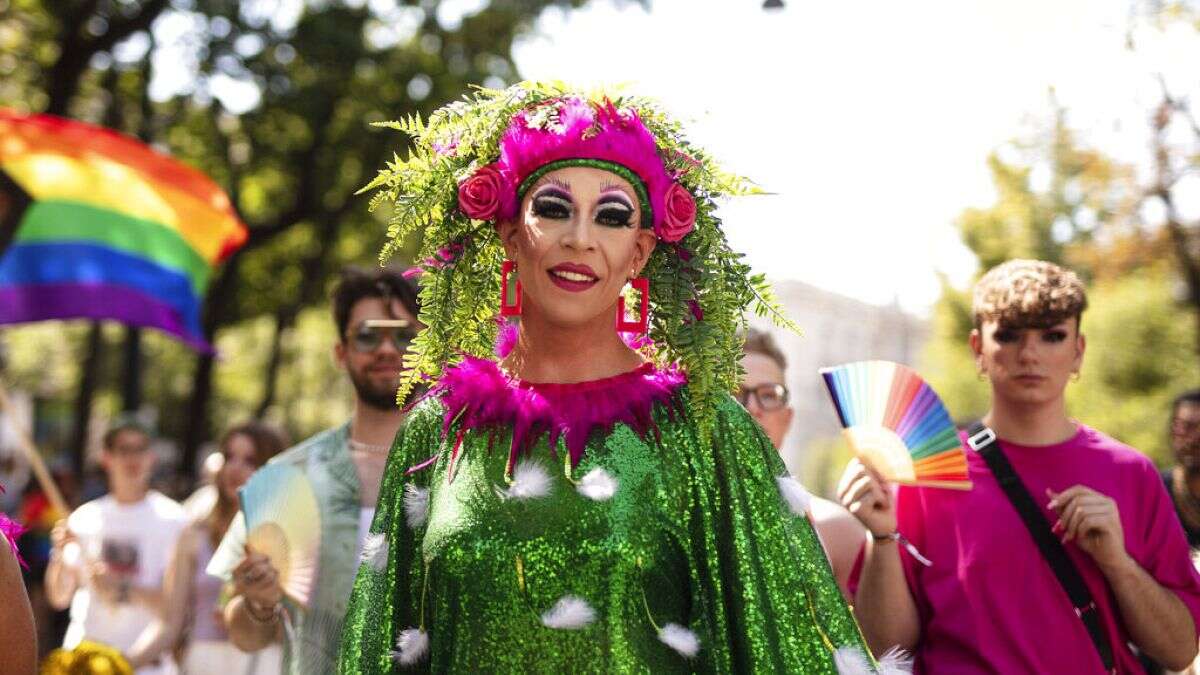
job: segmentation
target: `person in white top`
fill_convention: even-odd
[[[71,621],[62,646],[71,650],[84,640],[105,644],[125,653],[161,613],[163,578],[169,555],[186,522],[181,505],[148,487],[156,457],[150,448],[150,433],[131,421],[120,421],[105,434],[100,462],[108,478],[109,493],[76,509],[65,522],[59,522],[52,534],[53,547],[45,579],[48,600],[58,610],[70,606]],[[177,670],[168,655],[136,671],[138,675],[167,675]]]

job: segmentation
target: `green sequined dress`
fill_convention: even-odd
[[[628,672],[758,672],[835,673],[835,648],[865,650],[861,634],[838,589],[813,528],[781,495],[778,478],[787,474],[775,450],[746,411],[731,398],[722,405],[709,442],[702,442],[688,413],[688,390],[681,377],[663,387],[663,373],[645,368],[606,380],[576,385],[536,385],[508,380],[493,363],[476,360],[444,376],[440,391],[413,409],[397,436],[383,481],[379,505],[346,616],[339,666],[342,673],[467,672],[623,673]],[[584,403],[588,411],[531,410],[530,399],[544,392],[551,403],[571,399],[560,408]],[[638,386],[654,380],[658,394]]]

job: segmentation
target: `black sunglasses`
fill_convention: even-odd
[[[359,353],[369,353],[378,349],[383,343],[385,339],[389,340],[397,351],[402,352],[406,351],[415,337],[417,332],[409,321],[401,319],[391,320],[371,319],[362,322],[348,338],[352,349]]]

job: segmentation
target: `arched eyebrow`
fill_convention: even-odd
[[[624,188],[618,185],[610,185],[602,188],[598,203],[603,204],[607,203],[612,204],[618,204],[630,210],[634,210],[634,201]]]
[[[542,178],[536,187],[536,189],[551,185],[559,188],[571,194],[571,188],[569,183],[556,178]]]
[[[608,182],[603,184],[601,190],[601,194],[604,194],[614,192],[618,192],[629,197],[628,190],[623,186],[616,183]]]

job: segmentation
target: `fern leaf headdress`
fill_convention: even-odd
[[[756,275],[728,245],[715,211],[715,198],[759,192],[746,179],[722,171],[710,157],[687,141],[680,126],[648,98],[578,91],[559,83],[524,82],[502,90],[484,89],[436,111],[424,122],[418,117],[383,124],[410,134],[413,143],[406,158],[395,157],[365,189],[378,189],[371,208],[389,200],[394,206],[384,260],[413,235],[420,235],[421,322],[425,325],[404,359],[408,372],[398,395],[402,401],[417,381],[437,378],[445,365],[459,361],[463,355],[490,356],[498,327],[496,314],[504,252],[494,222],[515,216],[524,190],[546,172],[564,166],[583,165],[606,169],[626,178],[638,193],[644,224],[652,226],[659,240],[642,274],[649,279],[651,357],[661,366],[677,363],[688,376],[694,414],[702,429],[710,427],[719,399],[737,386],[741,331],[746,325],[744,310],[753,305],[758,314],[771,313],[778,323],[795,328],[780,312],[762,275]]]

